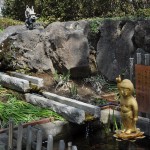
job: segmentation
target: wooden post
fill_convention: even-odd
[[[11,118],[9,121],[9,131],[8,144],[8,150],[13,150],[13,120]]]
[[[17,150],[21,150],[22,148],[22,143],[23,131],[23,127],[21,123],[20,123],[18,127],[17,140]]]
[[[53,137],[54,136],[50,135],[48,137],[47,150],[53,150]]]
[[[27,137],[26,150],[31,150],[32,136],[32,130],[31,126],[28,126],[27,131]]]
[[[37,137],[37,141],[36,150],[41,150],[42,146],[42,131],[40,130],[38,130]]]
[[[60,140],[59,143],[59,150],[65,150],[65,144],[64,140]]]

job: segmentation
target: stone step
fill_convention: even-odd
[[[68,98],[61,96],[58,95],[53,93],[47,92],[42,92],[42,93],[46,98],[51,99],[57,102],[68,105],[74,107],[78,108],[79,109],[83,110],[88,113],[92,114],[95,118],[100,118],[100,108],[97,106],[96,106],[89,104],[79,101],[78,101],[74,99]]]
[[[4,87],[8,88],[21,92],[28,92],[30,89],[29,81],[22,79],[14,77],[12,77],[4,73],[0,72],[0,84]]]
[[[58,102],[54,101],[51,99],[45,98],[40,95],[27,93],[26,92],[25,97],[26,101],[35,105],[37,105],[44,108],[49,108],[54,111],[58,113],[59,114],[60,114],[68,121],[75,123],[80,124],[84,123],[86,119],[85,116],[85,111],[71,106],[65,105],[67,104],[62,104]]]

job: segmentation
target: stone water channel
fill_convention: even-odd
[[[60,136],[58,137],[62,137],[63,134],[63,139],[69,132],[73,133],[76,127],[75,125],[72,129],[72,127],[70,127],[69,122],[76,124],[84,124],[84,123],[89,121],[90,120],[99,120],[100,116],[100,109],[99,107],[84,103],[73,99],[67,98],[48,92],[40,92],[40,94],[35,93],[31,93],[30,94],[31,88],[33,92],[33,89],[38,91],[39,89],[43,87],[44,83],[43,84],[43,79],[26,75],[14,72],[9,72],[8,74],[0,72],[0,83],[2,86],[25,94],[25,100],[28,102],[41,107],[46,107],[62,115],[68,122],[58,122],[52,123],[54,122],[48,123],[44,123],[40,125],[35,125],[35,128],[39,128],[42,129],[44,135],[43,136],[43,140],[46,140],[49,134],[53,135],[55,137]],[[25,135],[26,131],[25,129],[23,137]],[[7,139],[7,136],[6,138],[4,134],[4,138]],[[59,135],[62,134],[61,136]]]
[[[46,146],[47,142],[47,138],[49,134],[53,135],[56,142],[54,144],[54,150],[58,148],[58,140],[63,139],[66,143],[71,142],[78,147],[78,150],[99,150],[103,149],[112,150],[148,150],[150,146],[150,139],[149,141],[150,131],[149,125],[150,120],[147,118],[139,117],[137,125],[141,130],[145,132],[146,138],[141,140],[137,140],[136,142],[124,141],[119,142],[113,137],[113,133],[106,134],[101,128],[102,121],[104,124],[108,122],[108,118],[109,112],[112,118],[112,109],[111,111],[108,109],[100,111],[99,107],[84,103],[71,99],[59,96],[55,94],[47,92],[43,92],[42,95],[34,94],[29,92],[31,87],[41,88],[43,85],[43,79],[22,74],[13,72],[8,74],[0,73],[0,84],[5,87],[10,88],[17,91],[25,93],[26,100],[31,103],[38,105],[42,107],[46,107],[47,106],[51,108],[55,111],[62,114],[70,122],[63,122],[59,121],[55,122],[49,122],[41,124],[38,124],[34,126],[37,129],[42,129],[43,133],[43,146]],[[6,139],[8,138],[6,133],[3,133],[3,140],[1,133],[0,142],[2,139],[2,143],[6,143]],[[86,113],[92,114],[92,121],[86,119]],[[118,112],[119,111],[115,111],[115,115],[118,120],[120,119]],[[49,101],[53,101],[50,104]],[[26,134],[26,129],[24,131]]]

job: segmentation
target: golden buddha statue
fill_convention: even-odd
[[[121,80],[121,79],[120,75],[118,78],[116,78],[118,90],[119,90],[120,98],[120,110],[121,118],[124,130],[118,130],[114,136],[121,139],[132,139],[141,138],[145,137],[142,135],[145,133],[141,132],[140,133],[140,129],[136,128],[136,123],[138,119],[138,105],[136,100],[133,95],[134,89],[134,87],[131,81],[127,79]]]

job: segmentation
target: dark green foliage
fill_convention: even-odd
[[[9,17],[14,19],[24,21],[25,19],[25,13],[26,5],[34,5],[34,0],[4,0],[4,9],[3,7],[2,12],[5,17]]]
[[[43,20],[48,21],[50,22],[59,20],[60,21],[76,20],[84,18],[103,17],[115,17],[136,15],[141,16],[150,16],[150,4],[145,0],[132,0],[132,3],[128,0],[73,0],[75,1],[69,0],[19,0],[5,0],[5,3],[3,11],[4,16],[11,17],[15,19],[24,20],[24,12],[27,4],[31,7],[31,5],[35,6],[35,13],[40,14],[40,18]]]

